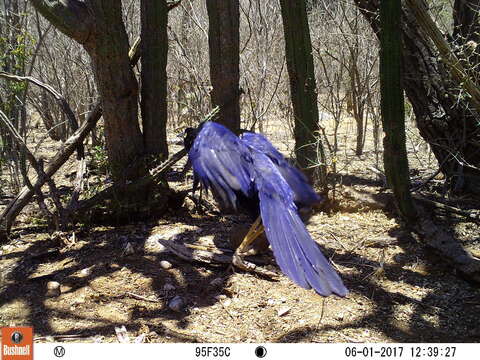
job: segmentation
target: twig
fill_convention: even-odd
[[[472,214],[467,211],[439,202],[432,200],[426,198],[418,195],[414,195],[413,197],[418,201],[422,201],[426,203],[434,206],[437,208],[452,212],[463,216],[474,222],[480,222],[480,216],[478,215],[476,216]]]
[[[73,334],[70,335],[67,334],[63,335],[50,335],[38,337],[35,337],[34,340],[35,341],[50,340],[50,339],[57,340],[66,339],[70,339],[89,338],[93,336],[89,335]]]
[[[106,200],[113,198],[115,193],[120,190],[132,192],[143,187],[149,183],[154,182],[158,182],[161,177],[169,170],[171,166],[180,160],[187,153],[185,149],[181,149],[180,151],[174,154],[157,168],[152,170],[152,174],[143,177],[132,183],[124,185],[114,184],[108,186],[104,189],[90,198],[77,202],[74,207],[73,205],[69,211],[75,211],[76,213],[83,212],[97,205]]]
[[[227,308],[220,299],[219,302],[222,307],[230,317],[232,320],[236,321],[236,319],[233,315]]]
[[[384,185],[384,188],[387,184],[387,182],[386,175],[382,171],[374,166],[369,166],[368,169],[372,171],[374,173],[380,178],[381,178]]]
[[[432,41],[435,45],[441,58],[447,66],[454,81],[470,95],[469,100],[477,112],[480,113],[480,89],[471,76],[469,76],[465,68],[473,68],[473,65],[467,64],[464,68],[463,63],[468,62],[465,58],[460,61],[433,20],[422,2],[413,0],[407,0],[406,2],[412,13],[415,17],[420,28]]]
[[[175,8],[181,4],[182,0],[177,0],[173,1],[167,1],[167,5],[168,11],[169,11]]]
[[[426,185],[432,180],[441,172],[441,168],[439,167],[436,171],[420,184],[415,186],[411,188],[410,192],[415,192],[422,188]]]
[[[344,246],[344,245],[337,237],[332,231],[328,231],[328,232],[332,237],[345,251],[350,252],[352,251],[348,249]]]
[[[152,299],[141,296],[131,292],[126,292],[126,295],[128,295],[134,298],[141,300],[147,301],[148,302],[157,303],[160,301],[156,299]]]

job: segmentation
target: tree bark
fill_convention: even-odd
[[[85,46],[91,57],[96,81],[102,104],[106,145],[110,168],[114,181],[121,183],[126,183],[146,174],[146,168],[141,159],[144,150],[143,139],[138,122],[138,85],[132,69],[129,64],[128,52],[129,48],[128,39],[122,19],[121,1],[116,0],[93,0],[86,3],[92,15],[95,19],[95,25],[93,37],[94,41]]]
[[[469,99],[458,84],[453,79],[448,68],[439,57],[437,51],[430,40],[426,38],[409,8],[404,7],[402,13],[403,56],[404,74],[403,85],[414,111],[418,128],[422,137],[430,144],[431,148],[450,184],[450,188],[455,191],[470,192],[480,194],[480,149],[480,138],[479,117],[469,103]],[[376,33],[379,34],[379,21],[377,16],[380,0],[354,0],[357,5]]]
[[[285,40],[286,59],[290,82],[290,89],[295,120],[295,126],[294,131],[296,156],[299,166],[312,176],[312,169],[318,169],[320,173],[320,183],[323,187],[326,183],[326,174],[325,159],[322,145],[317,137],[317,133],[319,129],[319,119],[317,101],[317,94],[310,34],[307,13],[304,0],[298,1],[280,0]],[[319,149],[321,154],[317,154],[317,148]],[[311,168],[316,166],[320,163],[319,167]]]
[[[384,140],[384,167],[388,183],[392,187],[400,214],[409,224],[416,221],[416,211],[410,193],[410,184],[406,145],[404,100],[403,89],[401,82],[401,54],[402,42],[400,29],[401,9],[401,0],[380,1],[380,19],[381,23],[380,42],[380,72],[381,94],[381,107],[383,127],[385,135]]]
[[[218,121],[237,134],[240,128],[239,79],[239,0],[206,0],[209,22],[209,43],[210,77],[212,86],[211,97],[212,105],[220,107],[221,113]]]
[[[30,0],[33,6],[48,20],[58,29],[65,34],[83,45],[87,43],[90,39],[91,32],[94,26],[94,19],[89,12],[85,2],[77,0]]]
[[[167,64],[168,42],[167,31],[168,15],[167,2],[163,0],[152,1],[148,0],[141,0],[141,25],[142,29],[141,54],[141,109],[145,150],[146,154],[158,156],[162,159],[168,158],[168,149],[166,136],[167,114],[167,75],[166,68]]]

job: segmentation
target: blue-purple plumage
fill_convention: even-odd
[[[247,197],[253,196],[253,183],[251,177],[251,158],[249,149],[241,140],[226,128],[219,124],[211,122],[207,122],[203,126],[201,130],[196,137],[189,152],[189,158],[192,164],[195,176],[198,177],[204,187],[211,190],[222,203],[223,206],[237,208],[239,192]]]
[[[241,139],[250,147],[266,155],[278,169],[294,193],[294,201],[298,204],[305,206],[310,206],[321,201],[321,197],[315,192],[309,184],[305,175],[295,167],[290,164],[284,157],[268,140],[264,135],[250,132],[247,132],[241,135]]]
[[[264,136],[252,133],[244,133],[240,139],[222,125],[212,122],[207,122],[202,127],[195,139],[189,152],[189,156],[195,175],[205,187],[210,189],[224,205],[237,208],[245,198],[253,203],[260,212],[265,231],[280,269],[297,284],[307,289],[314,288],[320,295],[327,296],[333,293],[344,297],[348,292],[338,275],[310,236],[298,213],[298,206],[312,205],[320,200],[302,173],[291,165],[287,161]]]

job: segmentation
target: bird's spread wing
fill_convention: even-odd
[[[268,156],[278,169],[283,177],[287,182],[294,194],[294,201],[298,204],[309,206],[321,201],[321,197],[313,190],[304,174],[294,166],[290,164],[278,150],[270,143],[266,137],[261,134],[246,132],[241,137],[244,142],[250,147]]]
[[[236,208],[237,204],[237,197],[236,192],[240,192],[249,197],[253,191],[253,186],[251,174],[251,164],[252,162],[249,149],[236,135],[222,125],[212,122],[206,122],[196,137],[192,147],[189,152],[189,157],[195,174],[200,180],[206,189],[211,189],[223,204],[223,205]]]
[[[283,178],[281,173],[268,157],[254,150],[252,154],[255,171],[255,185],[259,193],[261,215],[266,234],[278,264],[282,271],[297,284],[307,289],[314,288],[320,295],[327,296],[333,293],[344,297],[348,292],[339,276],[317,246],[309,234],[298,214],[294,199],[294,194],[289,185]]]

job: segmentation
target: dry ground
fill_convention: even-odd
[[[397,221],[391,209],[373,209],[357,203],[342,192],[343,187],[339,185],[335,201],[312,217],[308,229],[338,270],[351,292],[346,298],[331,297],[324,298],[296,286],[284,276],[276,281],[248,273],[233,271],[226,265],[210,265],[182,260],[159,246],[155,239],[180,234],[188,243],[207,242],[217,247],[228,248],[229,228],[246,220],[240,216],[221,216],[213,210],[201,215],[193,212],[191,200],[187,200],[181,209],[171,210],[166,217],[128,225],[112,227],[84,225],[66,234],[48,234],[44,228],[33,223],[33,209],[24,213],[10,243],[0,248],[0,326],[17,325],[34,325],[37,341],[118,341],[114,328],[125,326],[129,336],[145,342],[465,342],[477,342],[480,338],[480,291],[454,274],[448,264],[415,241]],[[342,145],[341,182],[361,191],[380,192],[382,184],[368,168],[375,162],[370,140],[365,156],[358,158],[352,154],[353,145]],[[441,218],[468,248],[478,252],[480,248],[479,225],[448,216]],[[434,171],[425,152],[409,143],[411,163],[419,178],[425,177]],[[49,296],[46,284],[52,281],[61,283],[61,295]],[[186,305],[177,312],[167,305],[178,295]],[[285,134],[271,137],[284,151],[289,149]],[[176,167],[171,175],[171,186],[184,189],[187,184],[175,175]],[[161,266],[161,260],[168,261],[173,266]],[[430,188],[433,194],[437,188],[434,182]]]

